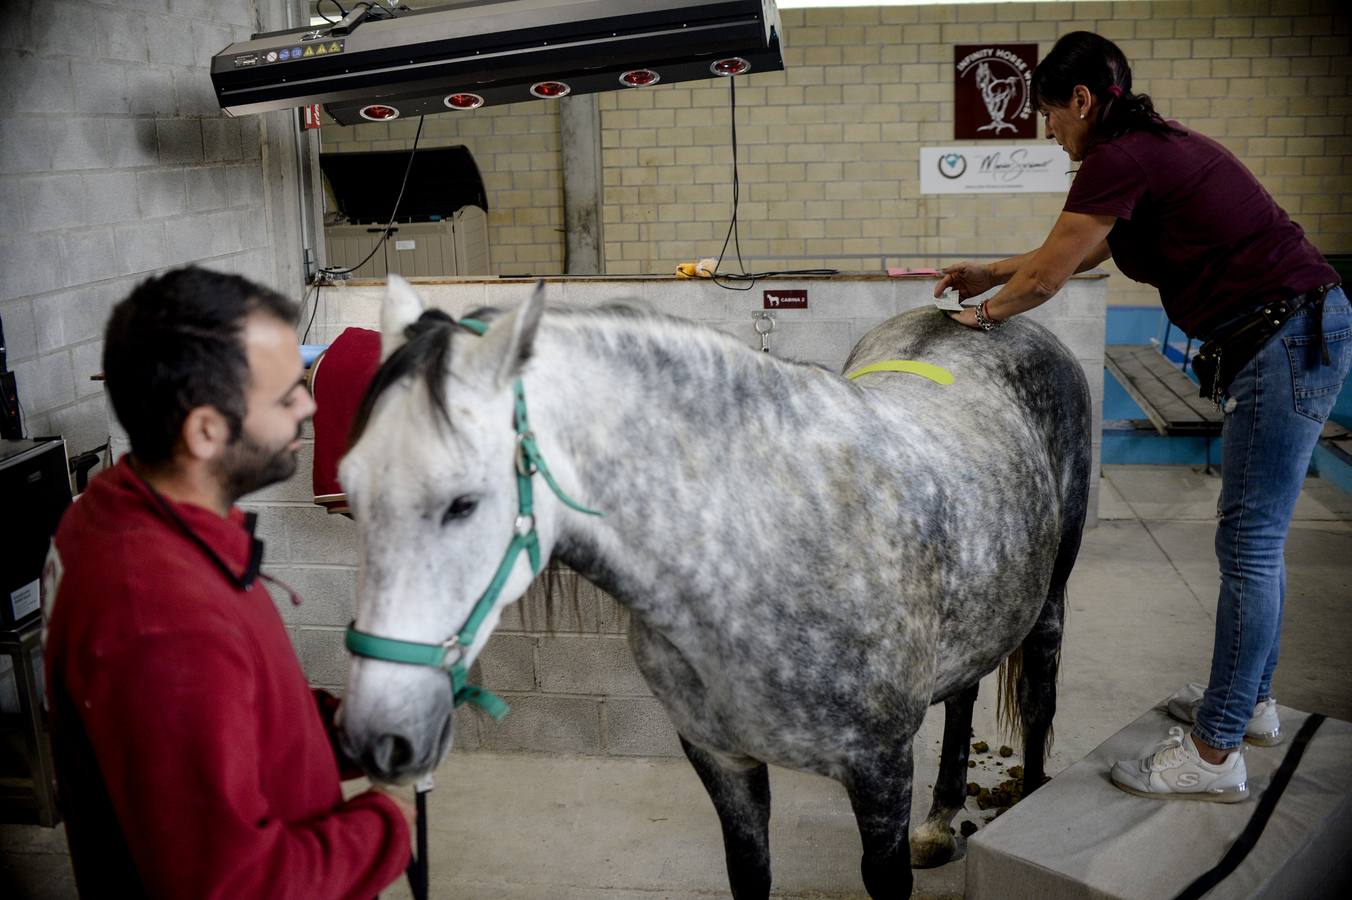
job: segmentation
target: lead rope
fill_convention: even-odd
[[[428,900],[429,892],[429,875],[426,800],[427,794],[435,787],[434,774],[430,773],[415,784],[416,827],[415,851],[406,870],[406,876],[414,900]]]

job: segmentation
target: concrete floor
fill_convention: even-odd
[[[505,900],[654,900],[727,896],[717,818],[693,772],[684,761],[467,753],[453,754],[438,773],[438,789],[430,795],[433,897]],[[1066,767],[1186,681],[1206,681],[1217,580],[1212,546],[1218,477],[1185,467],[1105,466],[1098,527],[1088,533],[1071,585],[1052,773]],[[1302,494],[1288,544],[1288,601],[1274,692],[1284,705],[1352,720],[1352,497],[1312,478]],[[863,898],[857,833],[843,789],[827,779],[772,769],[772,849],[777,897]],[[62,831],[0,825],[0,883],[9,897],[62,898],[75,896]],[[917,739],[915,816],[925,814],[936,766],[942,715],[935,707]],[[945,898],[963,895],[963,863],[916,873],[916,897]],[[976,738],[1003,744],[993,725],[994,687],[983,685],[975,720]],[[997,755],[979,755],[973,779],[994,786],[1002,777]],[[959,818],[982,824],[987,815],[970,806]],[[402,880],[384,896],[409,897]]]

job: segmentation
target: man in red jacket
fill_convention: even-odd
[[[410,803],[376,788],[344,802],[329,728],[302,672],[273,601],[259,578],[263,544],[253,537],[253,518],[232,505],[240,497],[294,473],[300,430],[316,408],[305,386],[294,332],[296,304],[243,278],[188,267],[145,281],[114,309],[105,336],[104,369],[112,405],[131,442],[132,452],[98,477],[63,517],[45,572],[47,681],[60,794],[77,882],[82,896],[363,898],[367,900],[399,876],[410,857]]]

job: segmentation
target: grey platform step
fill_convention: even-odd
[[[1105,365],[1132,398],[1144,411],[1159,434],[1167,436],[1211,436],[1220,434],[1224,416],[1213,403],[1198,396],[1198,386],[1171,362],[1164,357],[1153,344],[1134,345],[1106,345],[1105,350]]]
[[[1246,824],[1308,713],[1279,706],[1284,745],[1246,749],[1249,793],[1247,801],[1230,804],[1142,799],[1113,787],[1107,776],[1114,760],[1146,756],[1177,722],[1160,705],[1139,718],[969,839],[966,861],[966,900],[1168,900],[1219,862]],[[1352,724],[1329,718],[1319,727],[1255,847],[1234,872],[1205,896],[1211,898],[1305,898],[1348,897],[1352,882]]]

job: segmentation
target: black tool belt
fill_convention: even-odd
[[[1190,363],[1200,382],[1200,397],[1212,400],[1220,409],[1226,391],[1234,378],[1295,312],[1308,307],[1314,309],[1321,320],[1325,296],[1337,284],[1329,284],[1296,296],[1266,303],[1251,313],[1228,325],[1201,345]],[[1322,341],[1322,326],[1318,348],[1326,365],[1329,360],[1328,352]]]

